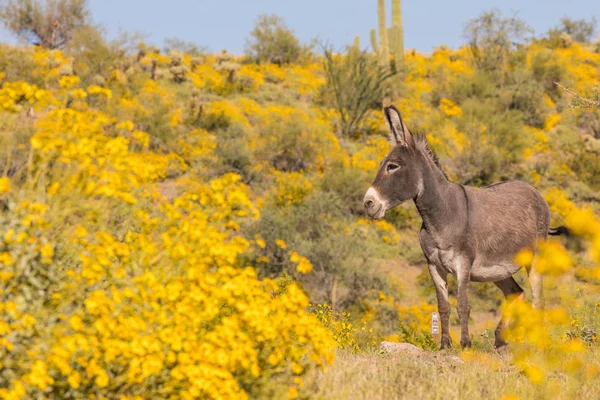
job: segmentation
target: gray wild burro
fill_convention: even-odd
[[[523,296],[523,290],[512,276],[522,267],[514,262],[515,255],[523,248],[535,249],[537,241],[546,239],[548,234],[553,235],[568,233],[565,227],[549,228],[550,214],[548,205],[539,192],[527,183],[515,180],[496,183],[483,188],[475,188],[450,182],[441,169],[436,156],[429,148],[425,136],[414,136],[406,127],[398,110],[392,106],[384,108],[384,116],[388,124],[393,148],[382,162],[375,178],[364,199],[365,212],[373,219],[382,219],[387,211],[412,198],[423,221],[420,233],[420,243],[428,264],[430,274],[435,285],[442,330],[441,349],[451,345],[449,326],[450,305],[448,300],[447,273],[456,275],[458,284],[458,312],[461,328],[461,347],[470,347],[471,343],[468,328],[470,309],[468,302],[468,286],[470,281],[481,282],[494,282],[503,293],[508,301]],[[536,269],[534,256],[533,265],[528,268],[534,307],[543,308],[542,277]],[[501,333],[506,322],[501,319],[496,330],[495,347],[505,346]]]

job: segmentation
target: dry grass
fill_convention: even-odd
[[[553,376],[540,385],[534,385],[519,371],[510,365],[508,358],[484,352],[476,352],[463,357],[470,360],[465,363],[456,363],[456,353],[448,352],[426,352],[418,356],[370,354],[354,354],[347,352],[338,352],[335,364],[325,372],[314,372],[307,377],[304,395],[310,398],[321,399],[366,399],[371,400],[386,399],[499,399],[513,395],[521,399],[573,399],[577,398],[594,399],[600,398],[600,382],[591,380],[581,382],[565,376]],[[599,358],[598,351],[592,351],[590,357]]]

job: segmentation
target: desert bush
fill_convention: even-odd
[[[329,49],[325,49],[323,67],[327,81],[322,94],[325,104],[336,111],[341,137],[354,137],[368,110],[379,104],[382,100],[385,82],[395,74],[388,68],[381,66],[376,57],[364,51],[349,48],[346,54],[335,54]]]
[[[599,172],[600,162],[598,154],[592,151],[588,151],[584,148],[579,151],[577,151],[569,158],[568,165],[577,175],[580,180],[587,183],[596,191],[600,188],[600,176]]]
[[[253,161],[252,154],[247,145],[248,133],[239,125],[230,126],[226,129],[219,132],[216,136],[216,147],[215,152],[221,166],[219,171],[226,172],[234,172],[239,174],[243,177],[244,181],[250,181],[253,175],[252,170]]]
[[[22,81],[37,85],[42,85],[44,82],[43,78],[35,73],[36,67],[34,63],[34,53],[31,49],[19,47],[15,47],[4,45],[0,45],[0,68],[3,74],[3,80],[10,81]]]
[[[431,316],[432,312],[437,311],[434,305],[423,302],[410,306],[399,306],[399,316],[400,322],[398,330],[398,337],[399,341],[413,344],[421,348],[428,350],[438,350],[438,344],[432,336],[430,332]]]
[[[372,328],[367,327],[366,321],[358,321],[354,320],[349,312],[339,312],[332,309],[329,305],[323,304],[318,304],[312,307],[312,312],[323,326],[332,332],[338,349],[343,350],[348,350],[354,353],[358,353],[372,347],[376,346],[377,342],[377,338]]]
[[[583,19],[577,20],[567,17],[562,18],[558,27],[551,29],[548,33],[548,35],[551,39],[557,35],[559,36],[564,33],[577,42],[583,43],[590,42],[594,37],[596,30],[597,23],[596,19],[593,15],[589,21]]]
[[[508,108],[518,110],[523,114],[523,121],[526,125],[539,128],[543,128],[549,110],[545,107],[544,100],[544,87],[534,79],[533,73],[526,70],[520,69],[509,75],[506,87]],[[508,96],[511,96],[509,101]]]
[[[336,309],[343,309],[360,303],[368,293],[377,290],[390,291],[391,287],[377,271],[371,257],[375,254],[376,246],[368,241],[374,238],[367,235],[371,232],[359,226],[350,229],[347,227],[349,220],[347,211],[339,206],[340,201],[334,194],[325,192],[314,192],[306,197],[303,202],[289,207],[281,208],[276,205],[264,207],[259,221],[250,226],[248,231],[250,235],[259,235],[267,245],[257,253],[256,257],[259,276],[277,276],[286,273],[297,278],[311,295],[311,302],[330,304]],[[299,274],[296,270],[296,265],[290,262],[286,252],[277,244],[277,240],[282,240],[289,248],[294,249],[307,258],[312,266],[312,274]],[[261,262],[260,257],[265,257]]]
[[[522,157],[526,142],[523,130],[522,114],[518,111],[509,109],[501,110],[492,98],[485,101],[471,100],[463,102],[463,109],[464,117],[459,125],[459,129],[468,137],[468,148],[458,157],[458,161],[455,165],[462,182],[468,184],[485,185],[501,179],[505,179],[509,176],[508,167],[515,165]],[[481,121],[478,125],[468,124],[469,119]]]
[[[165,39],[163,48],[165,53],[168,54],[172,51],[176,50],[182,53],[187,54],[193,57],[200,57],[206,52],[206,48],[195,43],[186,41],[176,38],[168,38]]]
[[[469,20],[465,25],[464,33],[467,39],[472,55],[477,66],[480,70],[489,71],[501,71],[508,58],[509,52],[517,44],[522,42],[533,30],[523,21],[515,17],[504,18],[499,10],[495,9],[488,12],[482,13],[479,17]]]
[[[248,56],[258,63],[270,63],[279,65],[297,62],[302,58],[310,54],[310,46],[303,46],[290,29],[286,27],[282,18],[276,15],[262,15],[257,18],[254,27],[247,42],[246,51]]]
[[[363,201],[365,190],[370,184],[370,178],[366,172],[356,167],[348,167],[344,168],[332,168],[325,173],[321,182],[321,190],[325,192],[332,192],[345,203],[345,207],[354,215],[364,215],[364,210]]]
[[[4,26],[13,33],[22,37],[29,43],[51,49],[62,48],[70,41],[75,30],[89,25],[90,19],[86,0],[9,0],[0,9],[0,18]]]
[[[71,40],[65,47],[65,53],[70,56],[74,57],[73,66],[79,76],[88,84],[93,84],[95,79],[99,76],[105,78],[109,76],[111,70],[116,67],[126,63],[126,57],[124,47],[125,42],[123,38],[108,42],[105,38],[103,33],[99,28],[91,26],[86,26],[73,31]]]
[[[258,135],[256,139],[256,146],[255,155],[256,159],[268,163],[277,170],[285,172],[295,172],[305,170],[321,170],[326,166],[338,165],[343,162],[343,156],[339,153],[340,146],[336,138],[331,131],[328,121],[321,118],[313,111],[307,112],[292,107],[272,106],[264,109],[257,124]]]

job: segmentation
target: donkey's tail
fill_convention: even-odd
[[[550,227],[548,231],[548,234],[554,236],[563,235],[567,236],[567,237],[571,235],[569,229],[564,226],[560,226],[555,228]]]

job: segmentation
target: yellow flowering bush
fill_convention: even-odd
[[[449,117],[456,116],[461,116],[462,114],[462,110],[452,101],[446,98],[442,98],[440,102],[440,106],[439,107],[445,115]]]
[[[41,306],[27,314],[33,303],[19,301],[28,297],[14,293],[24,290],[22,276],[39,279],[28,271],[45,274],[46,268],[33,263],[53,264],[54,251],[37,232],[48,226],[43,217],[48,209],[44,204],[23,203],[7,217],[14,222],[18,211],[23,216],[20,223],[9,222],[2,225],[6,254],[3,258],[2,294],[5,300],[2,307],[8,314],[2,320],[9,324],[1,332],[4,345],[3,363],[13,366],[13,375],[0,378],[8,383],[0,394],[6,397],[28,394],[61,393],[76,396],[119,394],[131,396],[148,394],[157,384],[161,389],[151,396],[192,398],[201,397],[243,397],[261,390],[260,381],[271,374],[284,381],[303,374],[308,367],[331,361],[333,344],[328,332],[306,310],[308,299],[295,284],[289,284],[284,292],[272,297],[278,286],[274,280],[257,280],[254,270],[238,266],[238,258],[249,246],[245,240],[235,235],[238,219],[251,217],[257,213],[237,175],[229,174],[205,184],[190,182],[186,193],[155,208],[131,208],[137,216],[136,228],[128,230],[122,239],[110,233],[77,227],[68,240],[78,248],[79,260],[68,269],[62,279],[44,284],[58,315],[49,314]],[[14,364],[26,351],[34,355],[28,364]],[[295,262],[301,265],[307,262],[295,253]],[[5,269],[14,265],[14,272]],[[32,336],[31,328],[39,334]]]
[[[295,172],[287,173],[277,172],[275,176],[276,182],[276,205],[283,207],[301,203],[307,195],[308,195],[313,191],[313,187],[309,179],[299,172]]]
[[[20,112],[25,105],[35,106],[35,108],[39,108],[47,106],[50,103],[51,97],[50,93],[46,90],[40,88],[35,85],[31,85],[25,82],[18,82],[5,82],[0,88],[0,104],[1,110],[11,112]]]
[[[350,313],[346,312],[339,312],[332,309],[328,304],[317,304],[313,309],[312,313],[315,315],[321,324],[332,332],[337,348],[354,352],[358,352],[363,348],[375,345],[377,340],[374,334],[372,328],[368,328],[365,320],[357,322],[352,319]]]
[[[304,372],[332,361],[335,343],[329,331],[307,312],[308,298],[296,283],[288,282],[282,291],[279,281],[257,278],[256,272],[242,263],[251,243],[238,234],[241,221],[259,216],[248,189],[234,173],[204,182],[186,178],[178,181],[182,193],[169,199],[162,196],[160,183],[174,167],[181,175],[187,168],[178,155],[151,151],[147,134],[135,128],[135,124],[84,106],[82,110],[67,108],[52,109],[37,121],[29,143],[32,151],[30,173],[16,191],[8,177],[0,180],[1,195],[7,197],[8,210],[0,216],[0,349],[2,368],[0,375],[0,398],[62,397],[223,398],[245,398],[274,390],[273,382],[278,382],[284,392],[301,384]],[[214,137],[201,129],[188,134],[190,141],[181,142],[183,159],[210,157],[214,148]],[[313,269],[308,259],[291,250],[287,256],[302,275]],[[89,87],[87,93],[112,99],[107,89]],[[62,88],[71,88],[74,82],[63,79]],[[155,91],[151,85],[144,90]]]
[[[529,304],[521,300],[517,300],[505,305],[503,315],[510,324],[505,337],[514,349],[513,360],[533,383],[540,384],[556,373],[565,373],[576,379],[595,379],[600,372],[600,365],[586,361],[588,348],[596,340],[593,327],[586,327],[587,331],[573,328],[580,328],[577,315],[563,306],[557,306],[544,310],[535,309]],[[588,209],[582,210],[572,203],[560,189],[552,188],[547,193],[546,198],[552,210],[559,213],[572,233],[585,239],[588,247],[591,265],[588,269],[588,275],[600,281],[600,220]],[[516,261],[526,266],[533,265],[543,275],[549,278],[563,276],[573,268],[573,259],[559,242],[552,241],[539,243],[539,251],[535,258],[531,250],[524,249],[516,256]],[[595,307],[591,310],[587,307],[582,310],[589,317],[596,312]],[[563,293],[563,301],[567,301],[570,295]],[[580,308],[582,304],[578,304],[576,308]]]
[[[397,340],[403,342],[411,343],[425,349],[436,350],[439,346],[430,333],[431,319],[432,312],[437,311],[437,307],[424,302],[408,306],[399,305],[398,310],[400,325]]]
[[[252,66],[245,65],[240,68],[237,74],[237,78],[239,89],[241,92],[257,90],[264,81],[263,75],[261,73],[259,68]]]
[[[390,146],[389,141],[383,138],[373,138],[368,141],[365,146],[362,147],[360,151],[356,152],[352,157],[351,161],[353,166],[369,172],[376,172],[379,167],[379,163],[383,160],[389,151]]]

